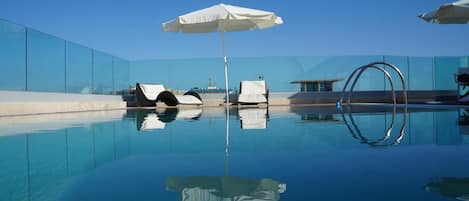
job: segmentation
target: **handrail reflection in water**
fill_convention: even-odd
[[[394,130],[396,111],[396,103],[393,106],[391,117],[391,123],[384,133],[383,137],[379,139],[372,141],[368,139],[362,134],[353,117],[352,113],[351,105],[347,105],[348,115],[350,121],[350,125],[342,108],[340,109],[343,120],[346,126],[354,138],[358,139],[362,143],[367,144],[371,146],[391,146],[400,144],[401,141],[405,134],[405,130],[407,123],[407,106],[404,107],[403,114],[403,118],[402,125],[399,131],[399,134],[395,140],[391,144],[382,143],[387,141],[391,136],[393,128]]]

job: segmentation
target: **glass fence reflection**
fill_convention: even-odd
[[[0,118],[0,187],[0,200],[57,200],[69,180],[74,177],[91,171],[104,165],[136,155],[184,153],[224,153],[226,124],[224,109],[213,108],[181,109],[160,111],[154,110],[138,110],[86,113],[76,113],[56,115],[44,115]],[[356,149],[365,149],[370,146],[364,146],[363,139],[351,137],[347,124],[351,127],[350,119],[344,120],[335,108],[291,108],[283,109],[271,107],[251,110],[231,110],[230,116],[240,116],[236,118],[230,117],[230,153],[255,152],[290,152],[317,151],[321,148],[345,149],[349,147]],[[422,145],[426,146],[463,144],[469,142],[467,133],[466,110],[452,110],[430,111],[423,109],[413,109],[409,111],[406,124],[401,110],[394,112],[389,108],[378,111],[353,109],[353,119],[357,127],[369,137],[379,139],[389,130],[389,126],[393,121],[392,115],[395,114],[395,128],[387,139],[390,144],[399,146]],[[139,132],[148,130],[159,135],[143,135]],[[245,135],[249,132],[260,132],[266,135]],[[254,124],[255,131],[244,130]],[[401,135],[402,126],[405,132]],[[359,135],[354,129],[354,135]]]

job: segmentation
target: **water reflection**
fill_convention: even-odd
[[[340,120],[336,118],[335,118],[334,114],[330,114],[314,113],[305,113],[300,115],[301,116],[301,120],[307,122],[340,122]]]
[[[449,178],[441,178],[434,181],[432,181],[425,185],[425,190],[429,192],[439,193],[441,195],[445,197],[466,201],[469,200],[469,178],[453,178],[447,177]]]
[[[257,179],[253,179],[237,177],[225,176],[218,177],[216,176],[192,176],[190,177],[171,177],[166,180],[165,185],[167,189],[179,193],[181,201],[217,201],[221,200],[226,201],[232,200],[233,201],[249,200],[258,201],[264,200],[265,201],[276,201],[280,200],[280,193],[285,192],[287,185],[269,178]]]
[[[460,134],[465,135],[469,135],[469,109],[461,109],[457,112],[459,112],[459,115],[458,122]]]
[[[267,123],[269,115],[268,114],[268,109],[266,108],[239,108],[238,111],[238,116],[240,120],[242,130],[243,129],[266,129],[267,127]]]
[[[137,129],[139,131],[146,131],[160,129],[164,129],[166,124],[171,122],[177,119],[188,120],[198,120],[201,116],[203,110],[199,108],[193,109],[186,109],[180,110],[177,108],[165,108],[167,109],[147,110],[138,110],[132,111],[137,114],[135,114]]]
[[[405,135],[399,135],[403,115],[397,110],[395,114],[394,129],[388,138],[389,145],[399,139],[400,145],[383,152],[378,149],[370,149],[351,136],[347,127],[340,119],[341,115],[335,108],[279,108],[271,108],[267,110],[259,110],[255,112],[258,117],[267,117],[268,128],[256,132],[265,133],[269,135],[242,135],[247,132],[235,124],[248,120],[241,111],[234,109],[230,114],[231,123],[236,125],[229,128],[224,108],[203,108],[199,110],[182,109],[176,110],[131,110],[106,113],[84,113],[44,116],[5,118],[0,119],[0,131],[6,131],[0,137],[0,200],[56,200],[70,182],[98,170],[91,178],[107,173],[112,183],[115,183],[113,169],[122,165],[118,162],[141,156],[160,156],[169,161],[183,161],[194,158],[185,164],[176,164],[169,165],[160,160],[150,160],[142,159],[141,166],[153,164],[141,178],[146,178],[151,174],[159,177],[152,189],[159,189],[157,197],[163,192],[174,196],[175,193],[167,192],[161,187],[168,176],[181,174],[180,181],[193,181],[191,175],[230,175],[222,173],[222,154],[225,158],[225,168],[229,168],[238,175],[248,175],[237,180],[256,180],[253,178],[278,178],[288,183],[294,195],[301,181],[320,186],[318,178],[338,167],[335,171],[345,177],[356,175],[342,170],[338,162],[353,166],[357,169],[376,168],[388,171],[394,171],[369,161],[370,156],[377,160],[384,155],[402,168],[398,171],[411,173],[408,178],[420,177],[416,184],[402,181],[401,185],[407,185],[407,192],[413,186],[422,191],[422,183],[426,182],[429,176],[436,175],[429,166],[442,171],[438,174],[450,173],[454,176],[465,176],[466,159],[461,161],[468,146],[433,146],[437,145],[457,145],[469,142],[461,128],[465,126],[464,115],[456,110],[414,110],[409,113],[409,118]],[[354,125],[365,131],[383,134],[388,130],[392,121],[392,108],[377,110],[360,110],[353,108]],[[137,130],[140,125],[151,117],[165,124],[165,129],[156,130],[163,135],[143,135]],[[455,183],[462,183],[463,179],[444,179],[444,185],[433,182],[428,189],[446,189],[448,181]],[[427,163],[409,165],[408,161],[428,156]],[[137,167],[135,161],[129,161],[122,169],[121,173]],[[215,178],[209,177],[210,182],[233,181],[222,176]],[[227,150],[226,127],[231,133],[231,148]],[[5,133],[13,123],[20,132]],[[356,130],[351,123],[349,114],[345,113],[349,126],[357,134]],[[32,131],[22,130],[21,126],[39,128]],[[346,161],[359,156],[359,163]],[[258,195],[252,191],[244,190],[247,195]],[[320,165],[312,160],[313,157],[319,157]],[[339,178],[330,182],[344,182]],[[91,191],[103,186],[92,186]],[[198,168],[192,163],[200,161]],[[117,163],[109,169],[102,168]],[[134,178],[133,171],[128,178]],[[53,122],[48,129],[48,121]],[[231,153],[224,155],[225,149]],[[282,199],[288,199],[286,195],[282,195]],[[240,115],[239,120],[232,116]],[[221,190],[228,191],[225,185]],[[215,158],[209,154],[218,154]],[[228,158],[232,164],[228,166]],[[422,192],[428,196],[433,194]],[[408,145],[406,149],[399,148]],[[412,173],[420,170],[419,174]],[[354,151],[348,152],[351,147]],[[60,124],[62,118],[64,125]]]
[[[386,128],[382,137],[375,140],[371,140],[364,136],[354,120],[353,113],[351,105],[347,105],[347,112],[341,109],[340,109],[343,120],[347,128],[355,139],[359,139],[360,143],[367,144],[371,146],[391,146],[400,144],[404,136],[405,129],[407,124],[407,104],[404,108],[402,112],[402,117],[403,115],[401,127],[398,136],[393,140],[389,140],[392,134],[395,124],[395,120],[396,112],[397,108],[395,103],[392,108],[391,117],[391,121],[389,127]],[[345,117],[348,116],[348,118]]]

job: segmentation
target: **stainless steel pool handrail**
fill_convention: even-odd
[[[340,99],[337,103],[337,107],[339,108],[342,113],[342,117],[348,129],[351,133],[354,138],[359,139],[361,143],[367,144],[371,146],[387,146],[400,144],[401,141],[404,136],[405,129],[407,122],[407,109],[408,101],[406,87],[406,83],[403,75],[399,68],[395,65],[384,62],[373,62],[366,65],[358,67],[351,73],[346,82],[342,90],[342,95]],[[373,68],[383,72],[390,82],[393,102],[392,119],[390,127],[386,130],[383,137],[375,141],[371,141],[364,137],[356,124],[352,115],[351,104],[351,97],[353,93],[353,90],[362,74],[369,68]],[[390,144],[379,144],[388,140],[394,127],[395,121],[395,117],[397,104],[395,92],[394,87],[394,82],[388,71],[382,67],[377,65],[383,65],[391,68],[395,72],[397,73],[401,81],[402,86],[402,90],[404,102],[403,121],[402,126],[399,132],[399,136]],[[345,96],[346,90],[350,83],[353,78],[353,82],[348,93],[347,107],[350,121],[353,127],[350,126],[345,115],[344,111],[342,110],[343,100]]]
[[[393,81],[390,77],[390,76],[389,72],[382,67],[376,66],[379,65],[384,65],[391,68],[391,69],[397,73],[402,83],[403,97],[405,105],[409,104],[408,103],[407,92],[406,87],[406,83],[403,75],[399,68],[395,65],[384,62],[373,62],[366,65],[362,66],[359,67],[352,72],[346,81],[346,82],[342,90],[342,95],[340,99],[337,103],[338,108],[339,107],[343,105],[343,100],[345,96],[346,90],[349,85],[351,80],[354,78],[354,80],[349,92],[348,93],[348,97],[347,104],[351,104],[351,97],[354,87],[356,84],[358,80],[363,73],[365,71],[369,68],[374,68],[379,70],[383,72],[390,81],[393,92],[392,94],[393,98],[393,102],[396,103],[394,90],[393,85],[394,85]],[[359,73],[356,75],[357,71]]]

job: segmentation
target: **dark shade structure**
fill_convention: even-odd
[[[290,82],[292,84],[300,84],[300,92],[314,92],[329,91],[333,91],[333,83],[339,81],[344,80],[342,79],[330,79],[328,80],[298,80]]]

